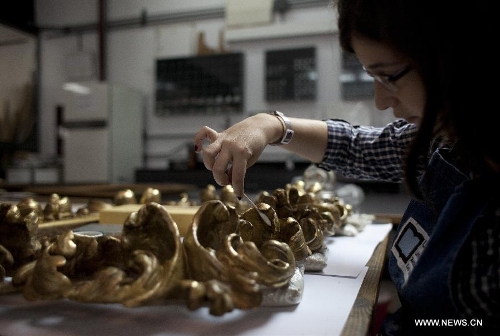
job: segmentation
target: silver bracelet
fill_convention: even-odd
[[[269,114],[276,116],[279,119],[282,124],[283,128],[283,135],[280,140],[277,141],[269,144],[270,145],[284,145],[288,144],[291,140],[294,134],[294,130],[292,129],[292,125],[290,119],[285,116],[282,112],[276,111],[274,111]]]

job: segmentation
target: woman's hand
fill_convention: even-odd
[[[208,170],[212,171],[216,183],[222,186],[230,184],[233,186],[236,195],[241,197],[244,190],[244,180],[247,168],[251,167],[257,160],[269,142],[270,143],[279,138],[282,133],[282,126],[280,121],[276,117],[262,113],[250,117],[234,125],[222,132],[218,132],[209,127],[205,126],[198,131],[194,138],[194,143],[196,152],[201,152],[204,164]],[[203,141],[207,140],[211,143],[203,147]]]

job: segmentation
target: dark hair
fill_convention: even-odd
[[[488,161],[500,165],[500,128],[493,122],[496,105],[494,100],[498,84],[490,85],[491,80],[497,78],[498,66],[494,60],[494,54],[490,48],[498,39],[493,19],[494,12],[491,0],[479,0],[462,3],[446,0],[336,0],[340,44],[345,51],[354,52],[351,41],[353,36],[361,36],[385,43],[408,56],[412,59],[422,79],[426,92],[426,100],[423,117],[420,127],[406,158],[406,180],[412,193],[417,196],[421,196],[417,181],[421,166],[427,164],[428,154],[436,137],[443,136],[452,141],[459,160],[466,172],[475,175],[481,175],[488,167]]]

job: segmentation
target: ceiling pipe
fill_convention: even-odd
[[[99,6],[98,10],[99,16],[98,32],[99,42],[99,81],[106,81],[106,75],[107,71],[106,62],[106,37],[107,33],[106,29],[107,21],[107,4],[106,0],[99,0],[98,4]]]
[[[158,14],[154,15],[150,14],[146,11],[142,11],[138,17],[106,22],[106,28],[110,30],[136,28],[144,26],[191,22],[191,21],[213,19],[220,19],[225,17],[225,7],[216,7],[218,8],[201,9],[178,12]],[[42,33],[44,38],[56,38],[70,34],[76,34],[88,32],[92,33],[99,29],[99,23],[90,23],[86,24],[69,26],[39,26],[38,29]],[[289,10],[314,7],[326,7],[330,4],[331,0],[287,0],[289,6]]]

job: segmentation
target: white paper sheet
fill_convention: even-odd
[[[373,224],[365,226],[367,227],[355,237],[350,237],[346,236],[325,238],[325,243],[328,247],[327,256],[328,256],[327,265],[322,272],[314,273],[323,275],[349,277],[357,277],[363,269],[373,253],[374,249],[386,236],[392,228],[392,224]]]
[[[182,303],[170,305],[127,308],[117,304],[84,304],[65,300],[28,302],[19,295],[0,296],[0,335],[19,336],[31,335],[44,336],[90,335],[94,336],[107,335],[133,336],[144,335],[251,335],[259,336],[268,335],[327,335],[331,336],[340,334],[368,269],[365,267],[357,278],[325,277],[305,274],[305,289],[302,301],[299,305],[287,307],[261,307],[247,311],[236,310],[221,317],[216,317],[209,314],[207,308],[201,308],[195,311],[189,311]]]

